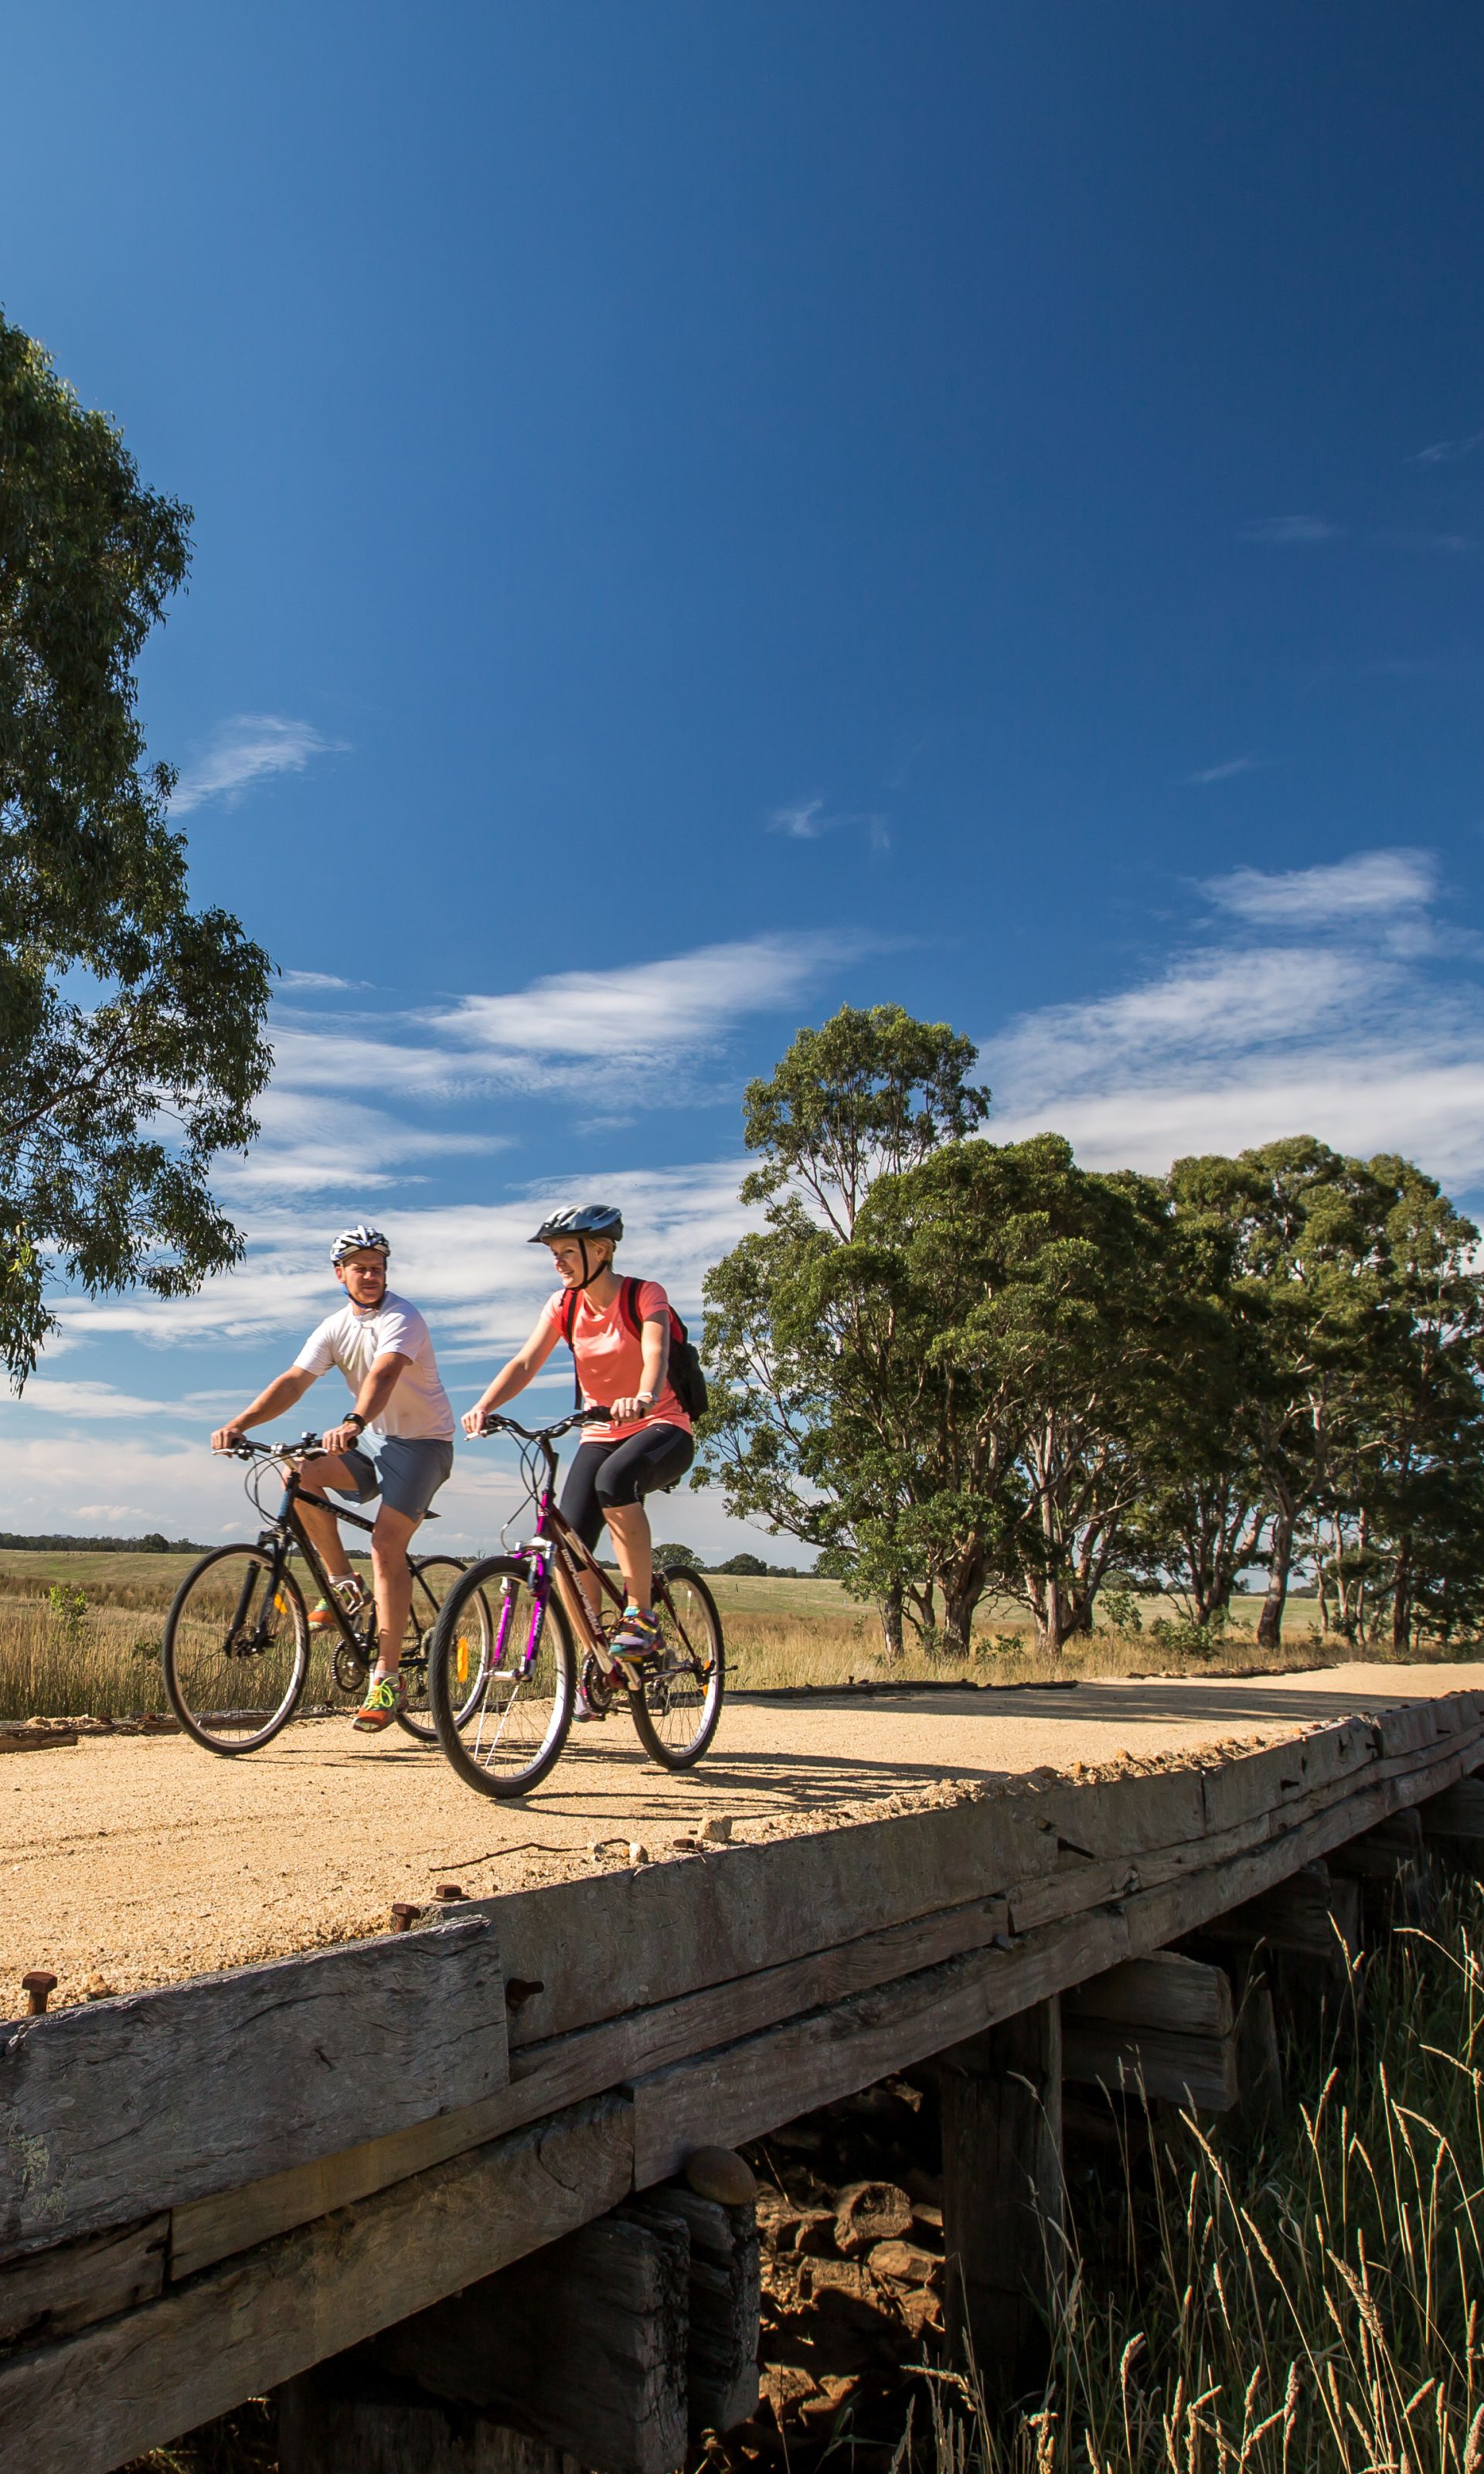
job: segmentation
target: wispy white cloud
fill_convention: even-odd
[[[345,742],[330,740],[304,720],[270,714],[241,714],[220,722],[200,755],[182,769],[172,801],[172,813],[183,814],[215,798],[231,805],[252,783],[280,772],[302,772],[315,755],[345,752]]]
[[[1484,1183],[1484,1026],[1474,986],[1421,966],[1440,949],[1428,909],[1437,892],[1437,866],[1427,852],[1362,853],[1330,866],[1268,874],[1241,868],[1205,888],[1233,927],[1232,942],[1196,948],[1129,990],[1024,1015],[985,1051],[1001,1139],[1050,1128],[1066,1132],[1089,1166],[1161,1169],[1186,1152],[1234,1151],[1288,1133],[1307,1130],[1352,1153],[1400,1151],[1465,1191]]]
[[[286,990],[299,991],[348,991],[364,989],[371,983],[366,982],[350,980],[332,974],[308,970],[285,969],[279,975],[281,987]]]
[[[1251,754],[1225,761],[1181,777],[1181,787],[1207,787],[1233,779],[1263,767],[1264,760]]]
[[[1242,526],[1242,538],[1253,542],[1280,546],[1307,546],[1343,538],[1346,528],[1317,516],[1295,514],[1256,519]]]
[[[841,830],[860,831],[873,850],[884,852],[891,848],[890,820],[886,814],[874,812],[833,812],[821,797],[777,808],[767,820],[766,830],[799,840],[815,840]]]
[[[1429,466],[1453,463],[1464,460],[1484,445],[1484,427],[1458,439],[1437,441],[1404,460],[1412,464]]]
[[[1370,916],[1389,917],[1424,908],[1435,898],[1439,871],[1434,855],[1418,849],[1397,848],[1352,855],[1339,862],[1288,871],[1265,872],[1245,866],[1205,884],[1208,896],[1219,909],[1245,921],[1289,928],[1326,928]]]
[[[1472,537],[1462,533],[1406,528],[1386,527],[1377,530],[1370,538],[1379,546],[1424,553],[1436,552],[1456,556],[1471,550],[1474,546]]]
[[[55,1378],[39,1373],[29,1380],[24,1397],[28,1408],[47,1414],[86,1420],[103,1419],[110,1420],[179,1416],[185,1413],[169,1401],[124,1393],[106,1382]]]

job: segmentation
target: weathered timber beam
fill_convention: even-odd
[[[56,2340],[158,2295],[164,2291],[170,2219],[167,2212],[152,2218],[69,2242],[0,2266],[0,2347],[11,2348]]]
[[[945,2247],[947,2261],[946,2310],[950,2361],[973,2365],[990,2394],[1001,2401],[1024,2394],[1043,2373],[1047,2350],[1045,2320],[1065,2269],[1059,2232],[1063,2222],[1062,2102],[1064,2049],[1058,1999],[1054,1995],[992,2029],[950,2047],[937,2057],[943,2137]]]
[[[506,1973],[542,1987],[520,2007],[512,2025],[513,2049],[597,2024],[934,1915],[1031,1875],[1055,1860],[1055,1832],[1019,1798],[968,1790],[962,1800],[787,1838],[726,1847],[679,1861],[550,1884],[479,1903],[479,1911],[497,1916]]]
[[[1330,1851],[1330,1871],[1359,1881],[1390,1882],[1400,1871],[1422,1868],[1425,1864],[1426,1855],[1421,1812],[1414,1808],[1395,1812],[1358,1835]]]
[[[1447,1861],[1467,1866],[1478,1872],[1484,1865],[1484,1780],[1469,1778],[1419,1807],[1425,1843]]]
[[[687,2226],[675,2215],[639,2222],[625,2215],[604,2217],[387,2331],[374,2349],[377,2365],[453,2403],[474,2408],[606,2474],[674,2474],[685,2459],[687,2440],[686,2371],[690,2243]]]
[[[936,1915],[773,1968],[553,2040],[515,2056],[513,2084],[491,2099],[246,2187],[175,2209],[171,2255],[177,2274],[185,2275],[515,2126],[723,2041],[896,1977],[909,1965],[929,1963],[988,1945],[1005,1934],[1009,1915],[1004,1898],[974,1899]]]
[[[307,2161],[360,2138],[496,2092],[508,2079],[505,1998],[494,1927],[477,1918],[416,1935],[393,1936],[55,2012],[0,2030],[0,2254],[90,2231]]]
[[[757,2405],[759,2381],[760,2248],[754,2206],[728,2207],[701,2197],[682,2186],[666,2184],[645,2193],[622,2212],[638,2221],[679,2219],[686,2227],[689,2243],[689,2329],[686,2366],[689,2437],[697,2444],[706,2431],[726,2432],[752,2415]]]
[[[1362,1944],[1359,1884],[1331,1875],[1328,1862],[1321,1857],[1261,1895],[1211,1919],[1204,1930],[1207,1938],[1252,1948],[1262,1942],[1274,1950],[1332,1963],[1354,1957]]]
[[[1220,2037],[1232,2033],[1235,2014],[1230,1978],[1224,1969],[1169,1951],[1123,1963],[1068,1990],[1064,2000],[1064,2022],[1089,2019],[1172,2033]]]
[[[332,2378],[329,2365],[287,2383],[275,2392],[279,2474],[583,2474],[577,2461],[475,2413],[441,2402],[408,2381],[376,2380],[355,2353],[347,2358],[345,2377]]]
[[[532,2125],[281,2238],[71,2339],[18,2353],[0,2365],[0,2462],[36,2474],[101,2474],[335,2354],[604,2212],[632,2186],[632,2116],[626,2103],[610,2098]]]
[[[1226,2111],[1237,2103],[1239,2092],[1235,2032],[1213,2036],[1121,2026],[1094,2018],[1066,2019],[1064,2029],[1064,2073],[1068,2081],[1099,2085],[1109,2092],[1146,2096],[1213,2111]]]

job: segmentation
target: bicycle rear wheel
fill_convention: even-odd
[[[574,1647],[564,1610],[554,1591],[542,1610],[532,1589],[529,1566],[517,1557],[489,1557],[467,1568],[444,1600],[434,1634],[428,1667],[428,1697],[440,1742],[455,1772],[475,1790],[501,1799],[529,1792],[545,1777],[559,1758],[572,1721],[576,1674]],[[464,1649],[465,1672],[460,1673],[461,1642],[470,1643],[469,1609],[483,1593],[493,1617],[492,1640],[478,1689],[471,1694],[468,1648]]]
[[[164,1679],[169,1699],[184,1730],[202,1746],[223,1756],[248,1752],[268,1743],[293,1715],[303,1690],[309,1663],[309,1633],[304,1603],[297,1582],[270,1550],[237,1543],[221,1548],[203,1558],[183,1580],[166,1618],[162,1648]]]
[[[439,1740],[431,1707],[428,1682],[432,1644],[440,1615],[452,1589],[464,1576],[465,1563],[451,1555],[411,1559],[413,1591],[401,1662],[407,1697],[397,1721],[414,1738],[431,1745]],[[494,1621],[488,1597],[482,1589],[464,1602],[453,1655],[453,1694],[456,1725],[463,1727],[472,1717],[485,1683],[494,1634]]]
[[[655,1604],[661,1625],[660,1646],[655,1660],[646,1661],[642,1690],[629,1694],[631,1712],[641,1742],[653,1759],[669,1770],[684,1769],[700,1760],[709,1747],[719,1723],[725,1681],[725,1655],[721,1620],[709,1589],[693,1568],[676,1564],[655,1574]]]

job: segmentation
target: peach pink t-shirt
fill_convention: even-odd
[[[604,1407],[619,1397],[634,1395],[643,1385],[641,1338],[631,1329],[620,1291],[606,1309],[595,1306],[588,1292],[581,1292],[572,1330],[578,1378],[586,1402]],[[649,1418],[589,1428],[586,1441],[617,1441],[660,1422],[691,1432],[691,1421],[667,1381],[658,1396]],[[669,1314],[667,1295],[659,1284],[646,1279],[638,1283],[637,1305],[641,1321]],[[564,1340],[571,1293],[562,1289],[549,1298],[543,1312],[559,1343]]]

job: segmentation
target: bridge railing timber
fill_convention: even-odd
[[[1379,1824],[1457,1788],[1484,1764],[1484,1696],[1453,1692],[1281,1736],[1100,1775],[1037,1773],[1000,1786],[932,1789],[911,1808],[535,1889],[429,1913],[419,1928],[0,2026],[0,2462],[34,2474],[98,2474],[409,2317],[664,2181],[698,2143],[733,2145],[1030,2011],[1038,2003],[1215,1922]]]

